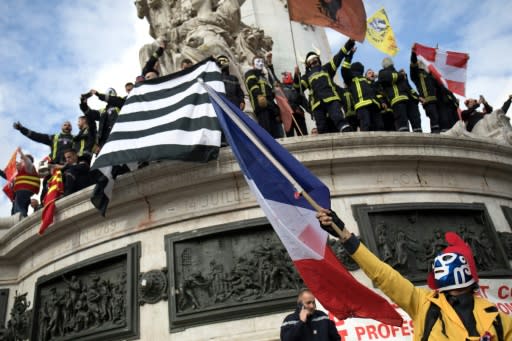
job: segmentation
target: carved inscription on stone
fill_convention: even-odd
[[[135,336],[138,329],[134,324],[133,316],[137,308],[135,286],[138,276],[138,244],[133,245],[80,263],[39,279],[37,284],[34,311],[34,321],[31,340],[47,341],[58,340],[118,340],[130,335]]]
[[[199,236],[195,233],[187,234],[176,234],[167,236],[166,241],[168,256],[168,266],[170,274],[171,297],[169,306],[171,313],[171,326],[187,325],[229,319],[234,315],[252,315],[278,309],[286,302],[288,306],[295,298],[298,291],[303,285],[287,253],[270,226],[266,223],[258,226],[217,229],[210,233]]]
[[[508,275],[512,274],[496,232],[483,204],[453,204],[420,203],[416,204],[366,205],[356,205],[352,207],[358,221],[361,234],[369,248],[377,254],[381,259],[395,268],[411,280],[417,282],[424,282],[435,256],[447,246],[444,237],[445,232],[452,231],[458,233],[472,249],[480,277]]]

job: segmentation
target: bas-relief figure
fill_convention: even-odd
[[[463,121],[459,121],[449,130],[441,134],[445,135],[459,137],[486,138],[490,138],[506,145],[512,145],[512,127],[510,123],[510,118],[506,116],[504,112],[500,109],[498,109],[489,114],[485,115],[473,128],[471,132],[468,132]]]
[[[163,39],[168,42],[164,55],[160,59],[160,68],[161,74],[167,74],[179,70],[181,61],[186,58],[197,62],[212,55],[217,56],[221,54],[228,56],[234,64],[248,66],[254,55],[259,54],[263,55],[272,50],[272,39],[264,34],[263,30],[243,24],[241,20],[240,6],[244,3],[244,0],[136,0],[137,14],[140,19],[146,18],[150,25],[150,35],[156,39]],[[150,44],[141,48],[139,57],[142,66],[152,53],[156,49],[156,45]],[[243,69],[234,70],[239,77],[243,74]]]

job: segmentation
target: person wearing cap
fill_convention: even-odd
[[[272,137],[277,138],[283,137],[282,129],[280,127],[280,113],[279,108],[274,101],[275,96],[273,90],[272,84],[267,77],[267,75],[264,71],[265,67],[265,62],[262,56],[255,56],[252,62],[253,68],[247,71],[244,76],[245,83],[249,96],[251,104],[254,110],[255,115],[260,126],[266,130]]]
[[[221,69],[222,75],[222,80],[224,84],[225,88],[226,96],[231,102],[242,110],[244,110],[245,106],[244,95],[239,81],[237,77],[230,74],[230,69],[229,71],[230,63],[228,57],[224,55],[221,55],[216,58],[217,63]]]
[[[380,131],[384,130],[384,125],[381,113],[381,103],[378,97],[377,87],[374,80],[374,73],[369,77],[364,76],[364,65],[359,62],[350,63],[357,48],[352,48],[347,55],[342,65],[341,72],[343,80],[350,90],[354,101],[354,106],[355,112],[359,121],[359,125],[360,131]]]
[[[420,112],[414,109],[410,106],[417,105],[414,101],[410,101],[410,87],[408,83],[407,76],[404,70],[397,71],[394,66],[392,58],[387,57],[382,60],[382,68],[379,72],[378,77],[378,81],[382,88],[392,108],[395,121],[395,126],[398,131],[408,132],[410,123],[414,132],[422,132],[420,116],[415,114]]]
[[[117,119],[120,109],[117,102],[109,101],[111,97],[117,97],[116,91],[110,87],[104,95],[93,89],[92,89],[87,93],[81,95],[79,107],[89,121],[98,121],[99,123],[97,132],[98,146],[100,150],[106,142]],[[87,103],[88,98],[93,95],[95,95],[99,98],[107,102],[107,105],[103,108],[99,110],[95,110],[90,108]]]
[[[388,264],[382,261],[362,244],[345,226],[342,220],[332,211],[322,208],[317,214],[321,227],[329,233],[340,239],[345,249],[364,272],[382,292],[407,313],[412,319],[414,327],[414,341],[438,340],[474,340],[499,341],[512,340],[512,318],[504,313],[499,312],[494,304],[476,294],[479,279],[471,248],[455,232],[447,232],[445,236],[448,246],[435,257],[427,281],[429,289],[417,287]],[[333,228],[333,223],[341,229],[341,234],[337,235]]]
[[[299,77],[298,67],[295,69],[294,82],[297,89],[301,87],[309,90],[310,101],[312,111],[318,130],[319,134],[334,132],[348,132],[353,130],[346,120],[343,112],[341,99],[334,81],[335,74],[342,61],[355,44],[350,38],[335,56],[331,60],[322,66],[319,54],[315,52],[309,52],[306,56],[305,62],[306,68],[305,76]]]
[[[49,146],[51,150],[48,156],[53,163],[64,164],[64,150],[68,149],[72,146],[73,140],[73,135],[71,134],[72,128],[71,122],[67,121],[64,121],[61,127],[61,132],[54,134],[45,134],[33,131],[25,127],[18,121],[13,124],[13,128],[19,131],[24,135],[33,141],[41,143]]]
[[[24,154],[19,146],[16,151],[20,156],[20,161],[16,163],[17,174],[15,176],[13,189],[14,195],[12,214],[20,213],[22,217],[26,217],[28,213],[28,208],[30,205],[32,195],[39,193],[40,185],[40,179],[34,165],[34,158],[29,154]]]

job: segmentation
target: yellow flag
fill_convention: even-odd
[[[366,39],[376,48],[382,52],[392,56],[395,56],[399,49],[398,49],[394,35],[384,8],[380,8],[377,12],[367,19],[367,24]]]

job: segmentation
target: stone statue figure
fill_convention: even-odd
[[[197,62],[209,56],[225,55],[235,64],[252,62],[252,57],[256,54],[264,54],[271,51],[272,45],[272,39],[266,36],[263,31],[257,28],[247,26],[241,22],[240,7],[245,0],[136,0],[137,16],[142,19],[146,18],[150,25],[150,34],[153,38],[166,40],[167,44],[164,54],[160,59],[160,74],[167,74],[178,70],[182,60],[187,59]],[[142,66],[156,48],[155,44],[149,44],[141,48],[139,56]],[[243,70],[237,69],[234,74],[242,75]]]
[[[498,109],[484,116],[473,128],[471,132],[468,132],[463,121],[459,121],[449,130],[441,134],[450,136],[476,138],[489,138],[494,140],[498,143],[509,145],[512,145],[512,127],[510,123],[510,118],[506,116],[502,109]]]

